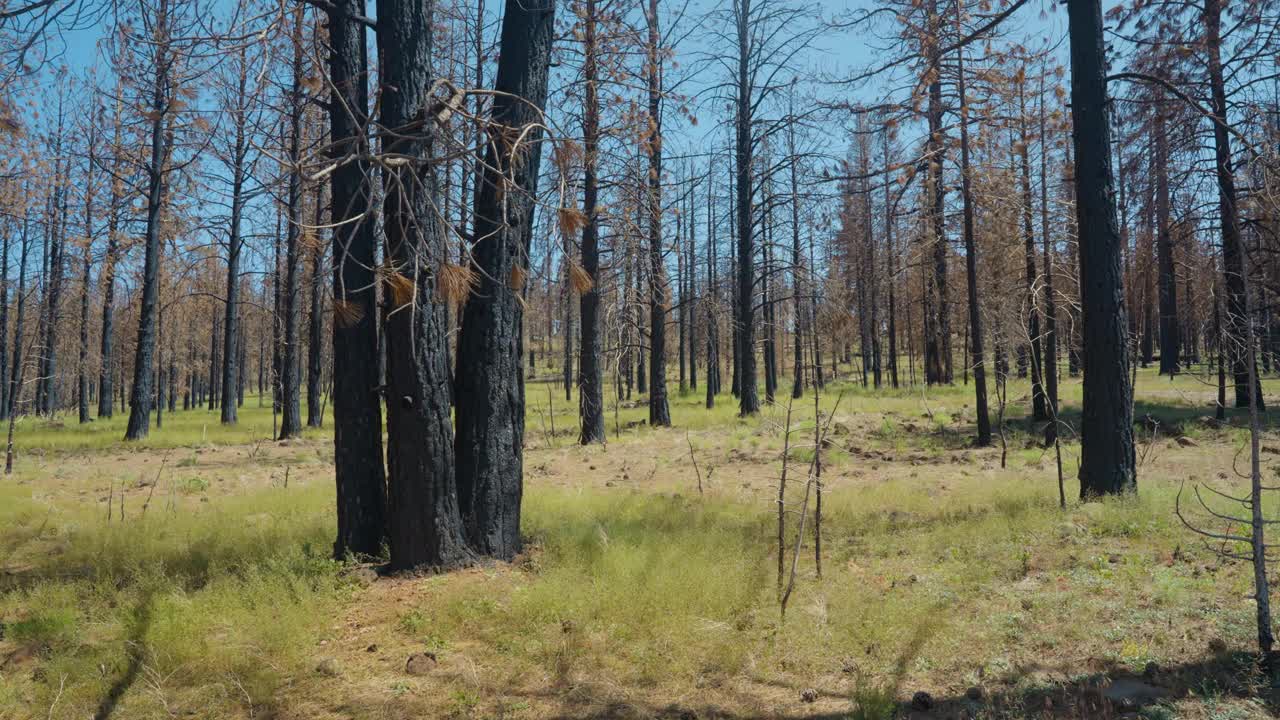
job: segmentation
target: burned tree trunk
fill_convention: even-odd
[[[1160,353],[1160,374],[1175,375],[1179,370],[1180,334],[1172,237],[1168,159],[1168,137],[1163,108],[1157,106],[1156,113],[1155,137],[1157,241],[1157,254],[1159,277]]]
[[[387,395],[389,530],[392,569],[447,568],[470,562],[471,553],[466,544],[454,475],[447,303],[439,288],[439,268],[447,257],[444,233],[432,206],[438,192],[432,166],[434,125],[429,111],[431,75],[432,15],[435,3],[410,0],[378,0],[382,121],[395,135],[382,147],[385,154],[407,158],[408,163],[389,171],[385,179],[384,209],[387,262],[393,267],[388,277],[384,320],[387,348]]]
[[[754,294],[755,285],[754,210],[754,156],[752,79],[751,0],[738,0],[734,3],[737,61],[735,91],[735,201],[737,253],[736,258],[736,283],[734,377],[734,387],[738,394],[740,415],[753,415],[759,412],[760,406],[756,376]]]
[[[360,217],[372,208],[368,162],[360,157],[368,152],[365,126],[368,118],[367,62],[364,25],[356,18],[363,15],[364,0],[334,0],[328,14],[330,55],[329,70],[333,91],[329,109],[332,152],[336,156],[356,155],[351,161],[339,165],[331,176],[331,202],[334,227],[331,259],[334,274],[333,383],[335,470],[337,493],[337,535],[334,546],[335,557],[379,555],[385,530],[386,496],[382,442],[382,424],[377,363],[369,361],[378,348],[373,266],[376,256],[373,223]]]
[[[1247,325],[1251,320],[1247,313],[1246,280],[1244,270],[1246,263],[1233,167],[1233,159],[1227,113],[1227,102],[1221,56],[1221,0],[1205,0],[1203,15],[1205,27],[1205,47],[1209,55],[1208,64],[1215,157],[1215,171],[1218,189],[1218,203],[1222,229],[1222,253],[1226,287],[1225,320],[1225,335],[1230,354],[1231,372],[1235,380],[1235,407],[1249,407],[1251,393],[1248,388],[1251,364],[1257,364],[1251,349],[1246,353],[1242,343]],[[1259,409],[1266,410],[1260,386],[1255,393]]]
[[[1079,237],[1080,302],[1082,310],[1082,346],[1086,367],[1083,386],[1079,479],[1082,499],[1136,490],[1136,475],[1126,318],[1122,281],[1121,248],[1113,196],[1102,15],[1099,0],[1072,0],[1068,4],[1071,60],[1073,140],[1075,151],[1076,214]]]
[[[583,15],[584,48],[583,69],[585,83],[583,117],[583,206],[584,222],[581,232],[581,256],[584,278],[578,283],[580,328],[578,385],[579,389],[580,443],[584,445],[603,442],[605,438],[601,344],[599,223],[597,206],[599,189],[597,174],[600,135],[599,120],[600,104],[598,94],[599,78],[598,55],[597,0],[586,0]]]
[[[90,385],[88,371],[89,321],[89,302],[92,261],[93,211],[93,175],[96,158],[96,135],[97,123],[91,127],[88,143],[88,170],[84,185],[85,189],[85,231],[81,273],[80,324],[77,376],[78,421],[82,424],[90,423],[89,397]]]
[[[246,90],[248,70],[242,53],[238,70],[237,105],[234,109],[234,137],[231,172],[232,176],[230,222],[228,241],[226,292],[223,324],[225,329],[224,356],[222,383],[224,397],[220,419],[223,424],[234,425],[237,421],[237,389],[235,382],[238,366],[238,360],[234,347],[239,327],[240,258],[242,250],[241,224],[244,202],[244,185],[247,178],[246,158],[248,150],[248,141],[246,135]]]
[[[1049,416],[1047,409],[1042,376],[1042,342],[1038,301],[1036,255],[1033,227],[1033,202],[1029,153],[1030,138],[1027,127],[1025,95],[1020,85],[1019,90],[1021,140],[1018,146],[1018,152],[1022,184],[1022,210],[1025,251],[1025,278],[1028,314],[1027,324],[1030,370],[1032,386],[1032,420],[1038,422],[1047,420]]]
[[[969,333],[973,364],[977,434],[976,445],[981,446],[990,445],[992,439],[987,400],[986,375],[981,316],[979,301],[975,231],[974,204],[970,171],[968,116],[964,71],[964,52],[962,48],[957,54],[958,90],[961,108],[960,121],[961,179],[963,207],[963,228],[966,257],[966,273],[969,319]]]
[[[322,380],[323,376],[323,320],[324,304],[323,281],[323,245],[317,237],[308,250],[310,255],[310,268],[308,340],[307,405],[307,427],[320,428],[323,424]],[[315,226],[320,226],[323,221],[323,185],[317,185],[315,193]],[[239,340],[240,352],[244,352],[244,339],[242,334]],[[243,359],[239,364],[241,373],[239,380],[243,385]],[[237,396],[243,400],[243,391]]]
[[[468,538],[476,553],[510,560],[520,549],[520,512],[523,484],[524,395],[521,292],[526,278],[539,166],[541,131],[530,125],[541,122],[540,111],[546,100],[551,45],[554,32],[554,0],[507,0],[502,26],[501,43],[484,172],[477,182],[473,236],[483,239],[474,246],[472,259],[478,269],[478,287],[466,302],[458,345],[459,362],[470,371],[458,375],[456,458],[458,490]]]
[[[284,342],[281,373],[281,420],[278,438],[283,440],[300,436],[302,427],[300,389],[300,335],[299,331],[301,298],[299,272],[301,249],[300,244],[302,200],[301,154],[303,99],[303,7],[300,3],[296,9],[292,86],[290,91],[289,146],[290,175],[288,184],[287,205],[288,218],[286,236],[285,283],[282,294]],[[233,337],[228,326],[228,350],[232,348]],[[223,363],[232,361],[229,352]],[[224,399],[227,390],[224,383],[223,392]]]
[[[649,166],[646,201],[649,258],[648,283],[650,341],[649,346],[649,426],[670,426],[671,422],[666,383],[666,331],[668,286],[662,251],[662,146],[661,126],[662,97],[661,54],[658,18],[658,0],[649,0],[646,16],[648,28],[647,58],[646,67],[649,124],[646,145]]]
[[[160,217],[166,185],[164,165],[167,155],[167,134],[165,128],[165,113],[169,99],[169,67],[171,60],[162,42],[157,46],[151,103],[150,150],[146,171],[148,188],[144,240],[144,260],[142,278],[141,306],[130,401],[130,411],[125,440],[138,440],[146,438],[149,433],[155,349],[156,345],[159,285],[160,237]],[[165,19],[162,11],[161,22]]]
[[[18,282],[15,314],[16,312],[11,369],[9,376],[0,379],[8,384],[5,412],[6,418],[11,420],[18,411],[19,396],[23,377],[23,338],[25,319],[27,266],[29,246],[29,221],[24,217],[22,227],[20,246],[20,257],[18,267]]]

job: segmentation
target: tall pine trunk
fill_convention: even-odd
[[[1163,106],[1159,105],[1155,108],[1156,116],[1155,135],[1157,242],[1157,254],[1159,277],[1160,351],[1160,374],[1174,375],[1179,371],[1180,331],[1171,227],[1171,209],[1168,161],[1168,136]]]
[[[98,417],[111,418],[114,412],[115,388],[113,381],[116,361],[114,342],[114,318],[113,309],[115,293],[115,275],[119,241],[118,237],[120,213],[122,198],[122,182],[114,176],[111,180],[111,191],[105,252],[102,263],[101,277],[102,289],[102,312],[100,344],[98,394]],[[118,169],[122,145],[121,130],[121,102],[117,101],[115,112],[112,167]]]
[[[661,122],[662,100],[662,60],[659,31],[658,0],[649,0],[646,16],[648,32],[646,71],[648,99],[648,126],[646,138],[646,150],[648,158],[647,208],[648,252],[649,259],[648,286],[650,336],[649,353],[649,426],[670,426],[671,422],[666,383],[666,332],[668,287],[662,252],[662,126]]]
[[[224,399],[220,419],[223,424],[233,425],[237,423],[238,393],[237,378],[239,363],[235,347],[239,331],[240,260],[242,249],[241,224],[244,202],[244,184],[247,176],[246,159],[248,148],[246,133],[246,91],[248,70],[242,50],[239,60],[237,83],[237,104],[233,110],[234,140],[231,168],[232,178],[230,220],[226,277],[226,292],[224,314],[224,356],[222,382]]]
[[[1078,229],[1082,351],[1086,364],[1083,385],[1079,478],[1082,499],[1137,490],[1133,434],[1129,350],[1122,279],[1121,245],[1112,190],[1109,112],[1105,76],[1105,45],[1100,0],[1068,0],[1071,68],[1071,107],[1075,156],[1076,219]]]
[[[282,293],[284,342],[281,363],[281,417],[278,438],[286,439],[300,436],[302,427],[300,389],[300,335],[299,331],[301,308],[300,275],[301,249],[300,245],[302,201],[301,157],[304,67],[303,30],[303,7],[300,3],[295,10],[294,53],[292,67],[293,75],[290,96],[289,159],[290,171],[287,200],[288,220],[286,234],[285,283]]]
[[[458,375],[456,458],[458,488],[468,538],[474,551],[501,559],[511,559],[521,548],[520,528],[525,400],[523,372],[523,307],[521,295],[524,289],[540,160],[541,129],[530,129],[531,123],[542,123],[540,109],[545,105],[554,26],[554,2],[532,4],[521,0],[507,0],[501,31],[501,45],[484,170],[477,182],[473,235],[481,239],[471,253],[479,275],[478,287],[466,302],[458,344],[459,363],[469,371]]]
[[[339,166],[331,176],[333,294],[334,298],[333,347],[333,388],[335,467],[337,498],[337,533],[333,554],[340,559],[349,555],[376,557],[382,549],[387,503],[382,444],[382,420],[377,363],[372,361],[378,347],[373,269],[375,258],[373,223],[360,217],[372,208],[370,165],[361,156],[367,154],[368,68],[364,25],[356,17],[364,15],[364,0],[334,0],[328,12],[330,82],[333,89],[330,104],[330,138],[335,156],[356,155],[352,160]]]
[[[751,0],[734,0],[737,56],[735,140],[735,227],[737,244],[735,325],[734,386],[739,397],[739,410],[742,417],[759,413],[760,404],[756,379],[754,291],[755,286],[754,215],[754,167],[753,108],[751,64],[754,59],[751,41]]]
[[[150,153],[146,171],[148,188],[144,240],[144,258],[139,320],[130,401],[130,411],[125,440],[145,439],[149,433],[157,330],[160,247],[160,215],[164,201],[166,146],[165,117],[169,92],[169,65],[171,61],[165,43],[157,43],[151,104],[152,118],[150,125]],[[164,37],[167,22],[167,0],[160,0],[155,29],[156,37]]]
[[[1018,154],[1022,184],[1022,210],[1025,253],[1025,277],[1028,312],[1027,326],[1032,394],[1032,421],[1041,422],[1049,418],[1043,384],[1042,370],[1043,366],[1042,344],[1039,309],[1039,294],[1037,287],[1036,251],[1033,227],[1033,202],[1029,150],[1030,139],[1026,119],[1027,114],[1024,89],[1025,83],[1021,83],[1019,87],[1020,123],[1021,136],[1018,145]]]
[[[85,182],[84,232],[81,280],[79,350],[77,372],[78,421],[82,424],[90,423],[90,384],[88,371],[89,323],[89,302],[92,259],[94,170],[96,161],[97,130],[98,124],[94,123],[91,127],[88,142],[88,158]]]
[[[384,327],[387,353],[387,460],[389,503],[388,524],[392,569],[447,568],[468,562],[472,556],[465,541],[454,474],[448,334],[447,299],[438,292],[438,268],[447,259],[444,233],[432,205],[438,200],[433,167],[433,119],[429,111],[431,75],[432,17],[435,2],[415,0],[378,0],[382,124],[395,132],[382,151],[408,159],[406,164],[389,171],[384,182],[384,221],[387,261],[394,269],[386,284]]]
[[[1245,258],[1234,173],[1225,84],[1221,58],[1221,21],[1222,9],[1220,0],[1205,0],[1203,14],[1205,29],[1205,48],[1209,55],[1208,65],[1215,157],[1215,173],[1217,181],[1219,214],[1221,219],[1221,239],[1226,291],[1225,330],[1235,388],[1235,407],[1250,407],[1249,381],[1250,371],[1249,364],[1256,364],[1252,349],[1244,350],[1242,343],[1250,318],[1247,313],[1246,280],[1244,276]],[[1259,387],[1256,394],[1258,409],[1265,411],[1264,398]]]
[[[584,100],[582,125],[584,150],[583,185],[583,205],[584,223],[580,234],[582,269],[586,276],[580,291],[579,310],[580,324],[578,384],[579,388],[580,444],[604,443],[605,437],[601,344],[599,223],[598,218],[598,168],[600,135],[599,118],[598,14],[597,0],[585,0],[583,15],[583,45]]]
[[[957,53],[957,86],[961,108],[960,115],[961,182],[963,206],[963,228],[966,257],[966,277],[969,320],[969,342],[973,359],[977,438],[975,443],[979,446],[989,446],[992,440],[987,395],[985,362],[977,270],[977,251],[975,239],[975,212],[971,178],[967,99],[964,71],[964,51],[962,47]],[[957,26],[959,23],[959,6],[957,12]]]
[[[323,321],[324,303],[323,282],[324,278],[323,265],[324,254],[323,245],[317,237],[308,251],[310,256],[309,314],[308,331],[307,413],[307,427],[320,428],[323,424],[322,380],[324,367],[323,360]],[[319,227],[323,222],[323,185],[317,184],[315,191],[315,226]],[[240,336],[240,351],[244,351],[244,338]],[[240,381],[243,385],[243,364],[242,360]]]

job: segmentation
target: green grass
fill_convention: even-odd
[[[124,523],[107,524],[102,515],[49,507],[5,484],[0,500],[0,539],[20,570],[0,579],[0,618],[5,624],[5,640],[39,656],[37,672],[0,673],[0,697],[12,699],[0,708],[0,717],[39,715],[85,718],[110,699],[115,685],[127,686],[120,699],[119,717],[162,717],[167,702],[194,707],[267,707],[283,682],[310,662],[309,642],[324,626],[315,620],[333,611],[350,592],[328,555],[333,532],[332,501],[321,492],[260,491],[250,496],[230,498],[199,512],[181,515],[156,511]]]
[[[826,574],[818,581],[807,553],[785,624],[779,616],[774,586],[773,514],[768,508],[725,500],[532,488],[524,524],[534,550],[525,563],[493,584],[431,579],[419,604],[400,608],[395,630],[441,654],[462,653],[494,670],[493,688],[516,687],[529,672],[545,674],[560,689],[600,675],[635,687],[690,686],[756,673],[816,685],[854,657],[866,684],[851,705],[852,717],[887,717],[883,689],[926,674],[957,678],[980,669],[990,677],[1009,673],[1029,655],[1065,645],[1131,667],[1174,660],[1161,653],[1190,624],[1239,641],[1247,638],[1248,609],[1237,602],[1205,615],[1202,600],[1247,592],[1246,575],[1229,570],[1197,579],[1190,563],[1167,568],[1156,559],[1186,538],[1169,513],[1171,487],[1150,487],[1139,497],[1058,511],[1052,488],[1007,475],[994,482],[966,486],[941,503],[907,479],[830,495],[825,508]],[[326,554],[332,533],[331,501],[326,490],[261,490],[188,514],[161,513],[123,524],[45,506],[6,487],[1,522],[5,548],[36,543],[45,551],[25,558],[35,564],[0,595],[7,640],[40,653],[39,678],[0,675],[0,698],[11,697],[38,715],[56,700],[69,717],[89,715],[137,660],[154,688],[135,680],[124,696],[119,717],[161,717],[164,706],[222,707],[229,716],[269,707],[285,683],[309,672],[327,618],[352,592]],[[1105,553],[1118,550],[1124,561],[1110,562]],[[455,688],[473,699],[478,688]],[[1019,584],[1034,573],[1038,585]],[[1090,617],[1086,628],[1071,619]]]
[[[82,428],[28,419],[19,424],[20,472],[0,482],[0,647],[35,655],[0,675],[0,718],[87,717],[116,702],[115,718],[268,716],[299,696],[325,697],[347,717],[382,717],[383,710],[482,717],[529,705],[522,691],[581,699],[586,687],[621,687],[629,699],[695,697],[748,681],[795,702],[795,688],[817,687],[853,718],[888,718],[917,686],[954,691],[981,682],[1031,692],[1046,682],[1028,667],[1074,677],[1094,662],[1139,672],[1149,661],[1173,666],[1194,661],[1210,636],[1246,648],[1252,636],[1249,574],[1200,548],[1171,512],[1180,477],[1144,473],[1139,496],[1059,509],[1052,462],[1023,421],[1025,403],[1010,409],[1010,467],[1001,471],[987,454],[956,463],[915,464],[968,450],[970,387],[886,392],[843,383],[829,387],[821,402],[862,423],[824,456],[836,480],[823,499],[823,576],[817,578],[811,536],[804,543],[785,621],[779,613],[776,583],[776,506],[769,500],[712,488],[704,498],[631,489],[530,483],[522,520],[531,550],[515,565],[424,579],[391,609],[373,637],[437,653],[444,668],[472,668],[426,685],[400,675],[319,679],[315,665],[335,616],[366,597],[328,556],[334,530],[332,486],[326,481],[222,491],[199,449],[211,445],[245,445],[244,469],[268,463],[251,450],[270,433],[270,409],[247,402],[239,428],[222,428],[206,409],[175,413],[140,446],[122,444],[123,417]],[[709,412],[693,392],[671,397],[675,431],[636,427],[610,439],[630,458],[673,431],[703,454],[735,449],[762,454],[754,461],[777,468],[785,406],[742,420],[727,395]],[[62,475],[126,447],[154,455],[175,447],[159,495],[174,493],[187,501],[153,504],[144,516],[132,498],[127,521],[107,520],[99,487],[123,480],[105,463],[87,493]],[[1242,436],[1194,422],[1208,411],[1191,400],[1161,396],[1168,382],[1141,374],[1139,400],[1228,459]],[[573,442],[576,408],[554,389],[555,445],[566,453]],[[855,483],[847,478],[872,466],[849,446],[898,452],[888,471]],[[529,438],[552,426],[545,392],[530,386]],[[804,486],[800,468],[788,494],[788,563]],[[791,408],[798,439],[810,437],[815,425],[811,397]],[[327,470],[305,445],[287,461],[299,475]],[[352,710],[340,696],[357,683],[373,700]],[[1070,499],[1079,446],[1067,442],[1064,454]],[[1231,696],[1215,697],[1213,711],[1225,718],[1240,708]],[[646,416],[642,405],[617,409],[621,427]],[[1205,391],[1188,377],[1173,385],[1183,394]],[[791,458],[801,466],[814,452],[798,443]],[[1063,384],[1070,414],[1079,383]]]
[[[164,413],[161,427],[157,427],[153,413],[149,437],[140,441],[127,443],[123,440],[128,418],[128,411],[118,411],[110,418],[96,418],[88,424],[79,424],[74,414],[60,415],[52,419],[27,416],[18,418],[15,433],[15,446],[19,453],[62,453],[87,450],[192,448],[214,445],[247,445],[272,441],[273,431],[278,425],[278,414],[273,423],[271,403],[268,397],[260,407],[258,395],[250,395],[238,410],[238,423],[233,426],[221,425],[219,411],[203,407]],[[322,429],[304,428],[304,437],[332,437],[332,411],[327,411]]]

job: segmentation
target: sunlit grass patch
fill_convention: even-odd
[[[0,596],[0,619],[6,630],[3,641],[11,653],[34,654],[38,672],[6,673],[0,683],[0,697],[14,697],[19,708],[46,709],[56,702],[61,717],[90,716],[117,691],[121,717],[150,717],[172,706],[219,709],[213,715],[234,714],[269,703],[282,682],[309,663],[313,638],[323,626],[315,621],[338,606],[346,591],[335,563],[327,558],[332,537],[331,500],[321,492],[264,490],[249,496],[227,498],[197,511],[168,512],[156,507],[123,522],[72,509],[41,506],[32,499],[5,505],[6,524],[0,534],[4,547],[27,546],[19,566],[7,570]]]

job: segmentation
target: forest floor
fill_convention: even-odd
[[[1274,716],[1277,701],[1253,667],[1254,628],[1250,573],[1204,545],[1174,514],[1179,488],[1188,516],[1218,532],[1227,527],[1188,500],[1197,482],[1240,495],[1248,483],[1233,470],[1246,467],[1244,417],[1212,422],[1213,387],[1193,375],[1171,382],[1143,369],[1138,386],[1140,489],[1137,498],[1080,504],[1075,476],[1079,447],[1071,438],[1061,446],[1067,508],[1060,509],[1056,456],[1027,422],[1027,385],[1011,384],[1004,468],[1000,448],[972,448],[972,387],[870,391],[848,382],[828,385],[820,404],[833,417],[823,473],[821,577],[812,540],[814,495],[806,481],[815,427],[812,395],[792,405],[785,564],[790,569],[806,490],[809,510],[785,620],[778,602],[777,495],[788,409],[785,396],[755,419],[740,420],[728,395],[708,412],[701,393],[672,394],[674,429],[647,429],[640,401],[609,408],[610,444],[585,448],[576,445],[576,404],[551,382],[529,384],[524,523],[528,547],[518,561],[430,577],[392,578],[329,560],[334,525],[331,430],[316,430],[300,441],[271,442],[271,412],[249,399],[238,428],[224,430],[206,409],[170,414],[143,444],[124,445],[122,417],[81,428],[71,419],[19,421],[17,472],[0,480],[0,718],[632,718],[1245,718]],[[1280,435],[1268,424],[1264,460],[1268,479],[1280,475]],[[1063,382],[1065,421],[1078,411],[1079,381]]]

